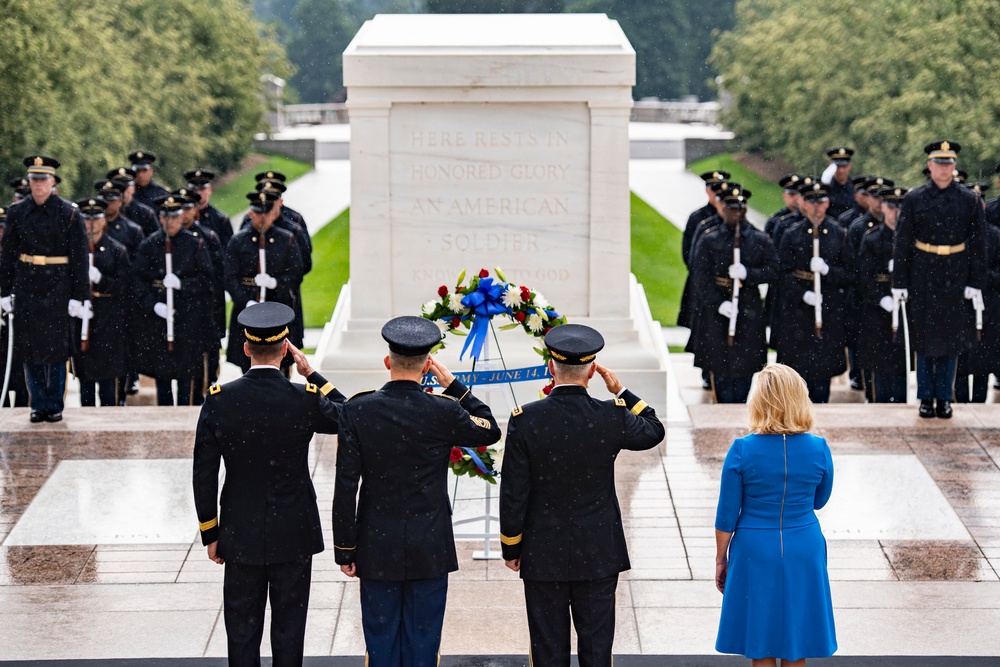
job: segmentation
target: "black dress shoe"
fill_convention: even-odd
[[[46,417],[46,412],[42,410],[33,410],[30,414],[30,423],[39,423],[45,421]]]
[[[862,391],[864,388],[860,380],[851,380],[850,385],[851,389],[857,391]]]
[[[702,386],[703,390],[708,391],[712,390],[711,382],[708,380],[703,380]]]
[[[126,390],[126,395],[134,395],[139,393],[140,389],[139,381],[135,380],[134,382],[130,383]]]
[[[45,415],[45,421],[50,422],[57,422],[62,421],[63,417],[61,411],[48,411]]]
[[[936,407],[936,417],[944,419],[949,419],[952,417],[953,411],[949,401],[938,400]]]
[[[935,413],[933,400],[929,399],[921,400],[919,411],[919,416],[923,418],[935,418]]]

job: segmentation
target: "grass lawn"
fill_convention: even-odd
[[[349,208],[331,221],[312,237],[312,253],[313,267],[311,272],[305,276],[302,286],[302,293],[305,327],[310,328],[321,328],[329,321],[337,301],[341,288],[349,279]]]
[[[631,259],[632,271],[645,289],[652,316],[664,326],[675,326],[680,301],[687,272],[681,257],[682,232],[639,197],[631,193]]]
[[[254,166],[230,181],[213,189],[211,203],[231,217],[247,209],[249,204],[245,198],[246,193],[253,191],[256,184],[253,175],[265,171],[275,171],[284,173],[289,182],[315,168],[311,164],[276,154],[267,154],[265,161],[254,164]]]
[[[755,210],[769,216],[784,207],[784,203],[782,199],[782,189],[779,185],[760,176],[733,159],[730,154],[720,154],[715,156],[698,161],[689,165],[688,170],[697,174],[712,170],[721,170],[730,172],[731,178],[751,191],[752,195],[748,205]]]
[[[683,286],[687,273],[681,259],[681,231],[642,200],[633,194],[631,200],[631,223],[632,269],[644,286],[653,316],[664,325],[671,326],[675,323]],[[349,208],[313,236],[313,269],[305,278],[302,288],[305,326],[311,328],[324,326],[331,316],[342,286],[349,278]]]

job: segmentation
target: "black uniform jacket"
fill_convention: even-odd
[[[804,292],[814,290],[813,275],[810,268],[813,251],[813,224],[804,218],[783,233],[778,251],[781,287],[772,328],[771,346],[779,351],[778,361],[790,365],[802,374],[831,377],[842,373],[846,367],[845,343],[846,339],[845,312],[848,290],[854,290],[854,253],[850,251],[846,239],[846,231],[829,216],[819,225],[820,255],[830,267],[829,273],[821,278],[822,306],[822,325],[821,338],[816,336],[814,308],[803,301]]]
[[[71,324],[67,309],[70,298],[83,302],[88,298],[88,264],[86,234],[82,220],[73,205],[52,194],[40,207],[30,196],[9,207],[0,257],[0,295],[15,295],[15,327],[14,346],[26,363],[61,363],[68,359],[72,351]],[[61,263],[46,263],[51,256]],[[32,262],[21,261],[30,257]]]
[[[651,407],[627,390],[617,399],[603,401],[592,398],[583,386],[565,385],[554,388],[547,398],[516,408],[508,424],[501,483],[500,518],[503,557],[507,560],[520,558],[522,579],[554,581],[596,580],[630,569],[620,509],[614,483],[614,463],[621,449],[646,450],[654,447],[664,438],[664,427]]]
[[[238,317],[250,300],[259,301],[260,289],[253,281],[259,270],[259,233],[251,227],[234,235],[226,248],[224,258],[225,275],[224,284],[232,299],[233,304],[230,319],[228,344],[226,356],[227,361],[245,368],[249,367],[250,359],[242,352],[245,339],[243,327],[238,325]],[[266,290],[265,300],[282,303],[294,308],[298,288],[303,276],[302,259],[293,236],[285,230],[272,226],[265,234],[265,260],[267,273],[277,281],[277,288]],[[303,332],[300,320],[296,319],[290,327],[289,339],[297,346],[301,345]]]
[[[929,181],[909,191],[903,201],[898,220],[894,250],[893,288],[908,288],[911,344],[916,352],[932,357],[956,355],[970,347],[975,339],[975,316],[972,302],[964,298],[965,286],[985,289],[987,281],[984,210],[978,195],[953,181],[948,187],[941,189]],[[917,243],[951,247],[964,245],[963,250],[942,254],[917,249]]]
[[[147,206],[155,209],[157,199],[168,196],[171,192],[166,188],[152,180],[145,186],[140,186],[136,184],[133,198],[136,199]]]
[[[141,243],[133,268],[134,284],[138,304],[135,332],[139,344],[137,369],[144,374],[159,378],[183,378],[200,368],[212,324],[211,297],[211,283],[213,275],[213,264],[204,239],[196,237],[188,230],[182,229],[171,239],[173,271],[181,281],[181,290],[174,290],[174,351],[167,351],[167,321],[154,313],[155,303],[166,303],[166,289],[161,285],[165,274],[165,233],[159,230]]]
[[[858,359],[861,367],[868,371],[889,372],[905,372],[905,340],[903,324],[903,308],[899,314],[899,328],[894,338],[892,330],[892,315],[880,306],[881,298],[891,295],[891,276],[889,267],[892,257],[895,232],[883,224],[872,227],[863,237],[859,251],[857,264],[856,287],[857,300],[856,305],[859,325],[858,346]]]
[[[125,374],[127,367],[126,324],[130,300],[131,277],[128,253],[123,245],[105,233],[94,245],[94,266],[102,273],[100,282],[91,284],[90,296],[94,317],[89,321],[88,350],[84,353],[81,348],[82,319],[73,318],[75,334],[74,339],[73,370],[79,378],[88,381],[114,378]]]
[[[324,548],[320,518],[308,462],[309,445],[314,433],[337,433],[343,396],[317,372],[309,376],[307,385],[289,382],[277,368],[254,368],[238,379],[223,385],[212,385],[206,397],[198,420],[194,450],[193,479],[194,494],[203,545],[219,541],[218,553],[225,560],[241,564],[257,565],[286,562],[321,552]],[[226,474],[218,513],[218,485],[220,457],[225,463]]]
[[[769,237],[745,221],[741,227],[741,263],[747,268],[747,278],[741,282],[736,330],[732,347],[728,343],[729,319],[718,313],[720,302],[732,299],[733,283],[727,271],[733,262],[734,232],[728,225],[719,225],[703,235],[693,259],[691,268],[696,296],[699,305],[697,325],[691,329],[698,336],[695,345],[695,365],[720,377],[749,377],[765,366],[767,347],[765,310],[758,285],[775,283],[778,275],[778,259]]]
[[[153,234],[161,228],[154,208],[133,197],[128,205],[123,207],[121,212],[128,218],[140,226],[146,236]]]
[[[279,217],[274,221],[273,226],[287,231],[293,235],[298,246],[303,260],[304,274],[310,273],[312,265],[311,253],[312,249],[311,238],[306,223],[301,215],[297,212],[283,204]],[[253,227],[249,215],[245,215],[241,225],[241,230]]]
[[[988,223],[984,228],[986,241],[987,259],[987,286],[983,290],[984,305],[983,326],[981,334],[973,344],[972,348],[961,356],[959,362],[959,375],[968,374],[986,374],[1000,372],[1000,228]]]
[[[343,564],[356,563],[358,577],[374,580],[395,581],[436,578],[458,569],[448,488],[450,478],[449,457],[452,447],[473,447],[491,445],[502,437],[488,406],[473,396],[457,379],[441,394],[428,394],[414,381],[390,381],[378,390],[355,395],[345,403],[342,412],[333,507],[333,525],[336,563]],[[362,488],[356,504],[359,480]]]
[[[135,255],[139,245],[146,235],[137,223],[120,214],[113,220],[107,220],[107,225],[106,234],[125,246],[129,256],[129,261],[134,260]]]
[[[834,219],[834,223],[838,217],[855,205],[854,195],[855,189],[853,182],[849,179],[842,185],[835,180],[831,178],[828,188],[830,202],[827,215]]]
[[[700,307],[694,287],[691,274],[689,270],[682,295],[678,317],[678,325],[685,326],[691,329],[691,334],[685,351],[693,352],[696,338],[695,330],[699,318],[698,311]],[[715,214],[700,221],[693,235],[691,253],[692,257],[697,251],[698,245],[706,232],[724,223],[719,215]],[[685,324],[680,323],[683,317]]]
[[[690,214],[682,236],[682,259],[685,266],[689,267],[694,248],[694,242],[698,229],[703,221],[716,215],[716,210],[711,204],[707,204]],[[690,270],[686,277],[677,319],[677,326],[690,327],[693,317],[693,300]]]
[[[199,210],[198,223],[214,231],[218,236],[223,248],[227,246],[234,233],[232,223],[229,217],[215,207],[210,204]]]
[[[211,229],[206,227],[195,221],[188,230],[197,238],[204,238],[213,266],[213,274],[211,283],[212,301],[212,329],[208,335],[208,348],[218,348],[218,341],[226,335],[226,324],[224,276],[224,257],[225,247],[216,233]]]
[[[851,208],[837,216],[836,221],[838,224],[846,229],[848,229],[855,220],[865,215],[869,211],[863,210],[859,205],[854,204]]]

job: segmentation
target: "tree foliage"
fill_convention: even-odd
[[[262,36],[245,0],[217,0],[209,12],[199,0],[119,0],[111,12],[106,3],[89,0],[66,3],[55,0],[34,0],[30,3],[10,3],[0,20],[0,79],[5,83],[0,105],[0,168],[5,175],[23,174],[20,158],[36,151],[61,159],[62,194],[81,196],[89,192],[92,181],[103,176],[108,169],[124,163],[129,151],[142,147],[157,154],[159,177],[169,183],[180,183],[180,173],[200,163],[225,170],[239,162],[262,123],[265,106],[259,77],[267,71],[281,76],[290,71],[279,46]]]
[[[963,144],[959,162],[974,178],[991,173],[1000,151],[1000,137],[995,130],[1000,119],[1000,99],[990,93],[1000,77],[995,63],[1000,59],[1000,43],[996,38],[1000,22],[992,0],[884,0],[878,3],[844,0],[832,5],[784,0],[741,0],[737,8],[737,28],[722,36],[710,59],[723,76],[723,87],[733,102],[726,121],[748,148],[776,152],[805,169],[824,167],[824,149],[842,143],[856,147],[856,173],[881,173],[909,185],[923,181],[919,173],[927,159],[921,148],[929,141],[945,137]]]
[[[564,4],[563,0],[425,0],[426,12],[431,13],[447,13],[451,14],[466,13],[562,13]]]

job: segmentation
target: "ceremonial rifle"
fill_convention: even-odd
[[[12,309],[8,314],[8,321],[6,361],[6,365],[2,388],[0,391],[0,404],[1,406],[10,384],[11,371],[13,363],[14,327],[14,313]],[[14,408],[14,400],[10,400],[9,407]],[[14,300],[14,295],[11,295],[12,305]]]
[[[261,228],[258,235],[258,274],[262,274],[266,273],[266,250],[265,227],[265,222],[262,214],[261,221]],[[261,304],[265,301],[267,288],[263,285],[259,285],[259,296],[258,300]]]
[[[88,288],[89,298],[92,304],[93,294],[93,284],[90,280],[89,273],[94,267],[94,242],[92,228],[88,232]],[[82,319],[80,348],[83,353],[89,351],[89,324],[90,318],[86,317],[86,311]]]
[[[738,315],[739,297],[741,282],[738,278],[733,278],[732,291],[732,310],[729,319],[729,324],[727,342],[730,347],[734,344],[734,340]],[[733,252],[733,264],[741,264],[741,252],[740,248],[741,236],[741,225],[745,212],[741,211],[737,219],[735,230]]]
[[[819,271],[813,271],[813,282],[814,292],[816,296],[816,302],[814,306],[815,322],[815,334],[818,339],[822,339],[822,303],[821,280]],[[818,225],[815,220],[811,220],[813,227],[813,258],[820,258],[820,251],[819,228],[822,223],[821,219]]]
[[[174,299],[173,288],[166,287],[166,296],[167,316],[166,320],[167,336],[167,348],[170,353],[174,350]],[[165,234],[165,269],[167,275],[172,274],[172,246],[169,234],[165,226],[164,230]]]

